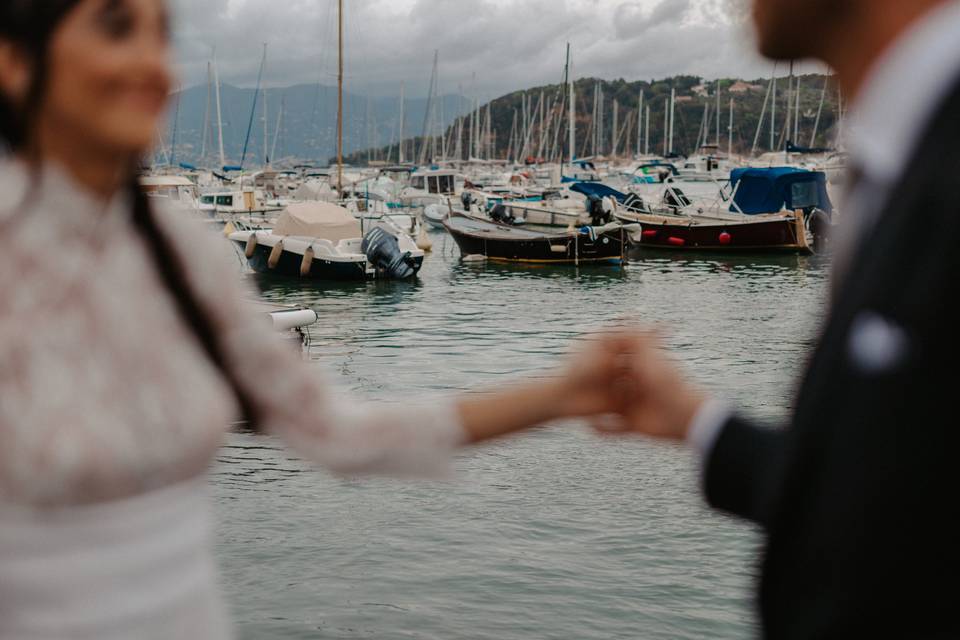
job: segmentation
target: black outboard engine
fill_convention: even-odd
[[[464,208],[467,212],[471,212],[471,207],[474,202],[473,195],[468,191],[464,191],[461,196],[461,202]]]
[[[664,202],[668,207],[681,208],[689,206],[692,202],[684,193],[682,190],[676,187],[671,187],[664,193]]]
[[[593,226],[602,226],[610,222],[612,218],[612,214],[609,210],[605,210],[603,199],[594,194],[588,197],[587,206],[587,212],[591,218],[591,222]]]
[[[523,223],[522,219],[517,219],[512,209],[499,202],[490,210],[489,217],[495,222],[515,226]]]
[[[418,269],[410,252],[401,252],[398,238],[380,227],[375,227],[364,236],[361,246],[361,250],[378,270],[387,276],[394,279],[406,279],[415,275]]]
[[[634,193],[629,193],[624,200],[624,208],[630,211],[639,212],[643,212],[645,209],[645,204],[642,198],[638,195]]]
[[[805,211],[807,227],[813,237],[813,241],[814,251],[818,253],[823,251],[826,247],[829,240],[832,226],[830,214],[818,208],[813,208]]]

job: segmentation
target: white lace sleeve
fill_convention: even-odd
[[[186,259],[194,289],[205,309],[215,321],[225,356],[262,421],[264,429],[281,437],[299,454],[335,472],[347,474],[374,473],[401,475],[435,476],[446,471],[453,451],[465,443],[466,439],[454,399],[444,398],[399,406],[377,405],[361,401],[335,385],[319,366],[307,363],[269,328],[269,322],[251,313],[244,301],[245,290],[230,263],[233,258],[226,242],[184,221],[169,219],[165,225],[172,236],[189,238],[177,244]]]

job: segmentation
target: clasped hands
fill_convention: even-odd
[[[660,336],[654,332],[621,331],[596,336],[583,342],[570,358],[565,372],[557,381],[561,401],[558,405],[559,417],[587,418],[596,430],[605,435],[640,435],[674,441],[684,440],[692,423],[706,400],[706,395],[683,378],[677,366],[665,351]]]

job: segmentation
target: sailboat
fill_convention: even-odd
[[[344,206],[320,201],[290,203],[280,215],[272,229],[245,228],[235,225],[225,231],[230,241],[241,248],[251,268],[258,272],[310,279],[328,280],[405,279],[415,277],[422,265],[425,254],[406,233],[385,217],[375,220],[357,216]],[[338,196],[344,196],[343,165],[343,0],[338,0],[339,14],[339,42],[336,188]]]

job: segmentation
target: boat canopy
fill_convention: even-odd
[[[579,193],[588,197],[595,196],[599,198],[610,197],[620,203],[624,203],[627,196],[623,193],[616,190],[604,184],[597,182],[579,182],[569,186],[570,190]]]
[[[784,209],[790,210],[805,209],[816,207],[829,213],[833,213],[833,206],[826,189],[826,175],[822,172],[811,171],[788,167],[777,167],[773,168],[755,168],[737,169],[731,172],[730,184],[734,191],[734,201],[729,209],[733,212],[740,212],[750,215],[779,212]]]
[[[362,237],[361,223],[345,208],[329,203],[316,201],[290,204],[280,215],[272,233],[281,236],[295,236],[325,239],[335,243],[343,240]]]

